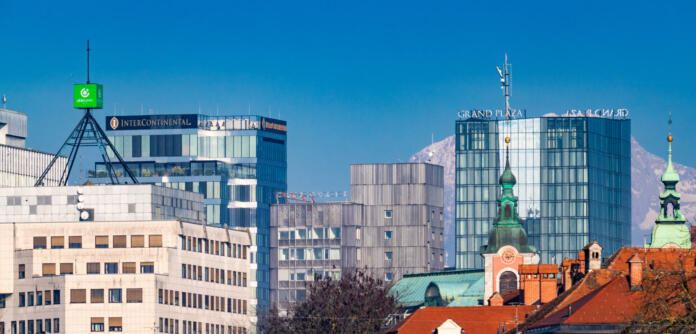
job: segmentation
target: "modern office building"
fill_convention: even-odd
[[[33,186],[53,158],[53,154],[46,153],[30,149],[25,148],[27,135],[27,117],[24,113],[1,108],[0,110],[0,187],[12,187]],[[63,168],[53,168],[45,178],[45,185],[51,186],[57,184],[60,177],[60,173]],[[67,159],[61,156],[56,163],[59,166],[65,166]]]
[[[480,255],[481,249],[488,242],[488,235],[495,217],[500,189],[497,183],[505,164],[504,137],[511,136],[510,161],[513,172],[517,177],[517,189],[519,215],[527,232],[530,244],[539,251],[542,263],[560,264],[564,257],[572,258],[584,245],[596,240],[611,254],[630,242],[631,210],[630,165],[630,120],[595,117],[561,117],[555,116],[522,119],[500,120],[470,118],[456,121],[455,243],[457,268],[483,268],[484,260]]]
[[[203,224],[203,197],[199,194],[149,185],[94,186],[9,188],[0,188],[0,333],[80,333],[103,332],[158,333],[248,333],[255,319],[248,310],[253,291],[248,285],[250,266],[248,255],[249,233]]]
[[[105,131],[116,148],[140,183],[149,183],[203,194],[207,224],[248,229],[253,237],[250,255],[252,266],[250,281],[257,289],[254,293],[260,305],[267,305],[269,296],[269,211],[275,192],[287,190],[286,140],[287,125],[285,121],[257,116],[210,116],[194,114],[172,115],[106,116]],[[93,181],[99,183],[109,182],[104,164],[97,163]],[[256,312],[256,300],[251,307]],[[124,174],[116,165],[117,173]]]
[[[365,164],[351,165],[351,202],[318,203],[308,202],[271,205],[271,303],[283,311],[291,302],[302,300],[306,295],[305,284],[318,276],[340,278],[341,273],[350,270],[365,269],[373,276],[388,282],[399,280],[404,274],[442,270],[444,264],[443,253],[443,201],[444,170],[441,166],[424,163],[401,163],[397,164]]]

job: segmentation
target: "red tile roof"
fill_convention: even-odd
[[[460,307],[426,307],[419,309],[406,319],[392,328],[386,331],[386,333],[402,334],[411,333],[417,334],[430,333],[448,319],[452,319],[456,323],[467,333],[476,333],[485,334],[489,333],[496,334],[504,323],[507,330],[513,329],[517,323],[522,323],[528,314],[537,309],[537,306],[529,306],[522,305],[518,306],[482,306]]]

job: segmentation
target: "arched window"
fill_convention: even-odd
[[[504,217],[506,218],[510,218],[511,216],[511,205],[509,204],[508,203],[505,207]]]
[[[517,278],[515,274],[511,271],[506,271],[501,274],[499,281],[499,293],[504,294],[505,292],[517,290]]]

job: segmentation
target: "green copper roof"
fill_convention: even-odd
[[[499,182],[502,188],[502,192],[498,199],[498,212],[492,227],[489,233],[489,239],[487,245],[481,247],[481,253],[495,253],[502,247],[508,245],[514,246],[518,251],[523,253],[536,252],[536,248],[528,244],[526,232],[519,220],[517,203],[518,199],[514,194],[513,188],[516,182],[515,177],[510,168],[509,161],[509,155],[506,149],[506,161],[505,168],[499,179]],[[510,142],[507,138],[505,142]]]
[[[670,133],[668,137],[668,161],[667,166],[661,178],[664,185],[664,191],[659,195],[660,201],[660,211],[656,220],[656,224],[653,229],[650,243],[645,247],[654,248],[661,248],[667,245],[675,245],[681,248],[691,249],[691,244],[690,233],[685,224],[686,219],[680,211],[680,195],[676,190],[676,186],[679,181],[679,175],[674,169],[672,161],[672,156],[671,143],[673,138]]]
[[[439,293],[439,302],[436,304],[451,306],[476,306],[482,303],[484,291],[484,270],[447,270],[444,271],[416,274],[407,274],[390,289],[389,294],[395,296],[402,307],[409,308],[419,307],[426,304],[426,292],[432,285]],[[432,299],[427,302],[433,303]]]
[[[650,244],[645,246],[648,248],[661,248],[667,245],[672,244],[676,245],[683,249],[690,249],[691,245],[690,234],[688,228],[685,224],[668,224],[662,223],[655,226],[652,233],[652,238]]]

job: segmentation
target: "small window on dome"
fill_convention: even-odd
[[[510,218],[511,216],[511,204],[510,206],[509,204],[505,206],[505,210],[504,215],[505,218]]]

